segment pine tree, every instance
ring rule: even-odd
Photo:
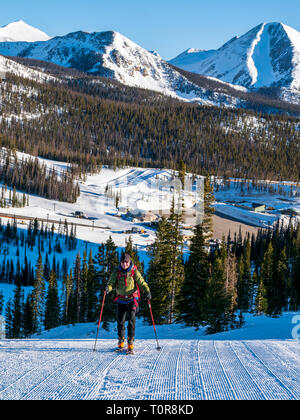
[[[83,255],[81,271],[81,279],[82,285],[81,290],[82,288],[81,297],[81,298],[80,319],[81,321],[79,322],[87,322],[88,302],[88,274],[87,255],[86,250],[84,250]]]
[[[104,269],[105,275],[104,280],[106,285],[113,271],[117,269],[119,265],[117,250],[117,247],[111,237],[110,235],[105,244],[105,252]],[[103,328],[107,329],[110,322],[114,322],[116,319],[116,308],[114,302],[115,295],[112,293],[107,296],[105,304],[105,314],[103,314]],[[100,309],[100,305],[98,305],[98,310]],[[104,295],[101,293],[101,297]]]
[[[194,229],[194,235],[191,240],[190,250],[190,254],[185,266],[185,277],[181,289],[178,305],[179,313],[178,320],[183,322],[187,325],[197,327],[203,323],[205,319],[204,308],[204,300],[206,292],[209,273],[208,253],[205,249],[205,239],[203,233],[203,228],[201,224],[197,224]]]
[[[140,261],[137,249],[137,247],[134,247],[133,243],[132,238],[130,235],[129,238],[126,242],[125,252],[129,254],[133,262],[141,273],[143,276],[144,268],[144,263]]]
[[[24,337],[28,337],[35,332],[34,330],[35,324],[34,326],[33,306],[33,302],[32,293],[28,294],[28,295],[24,305],[23,318],[23,331]]]
[[[213,215],[215,211],[213,205],[215,198],[213,192],[213,188],[211,184],[211,181],[210,176],[206,176],[204,182],[204,210],[203,227],[204,235],[207,243],[212,237],[213,235]]]
[[[217,257],[212,263],[211,271],[206,292],[205,303],[204,307],[205,307],[207,330],[205,331],[209,334],[212,334],[226,330],[229,324],[228,313],[231,307],[231,297],[227,293],[225,285],[226,283],[226,278],[224,270],[224,265],[221,258]]]
[[[278,259],[274,263],[273,285],[272,290],[272,295],[271,299],[272,303],[272,312],[273,316],[277,316],[281,315],[283,308],[287,308],[287,301],[288,297],[287,295],[290,278],[288,266],[288,262],[285,247],[280,253]]]
[[[250,243],[248,239],[246,239],[244,245],[245,246],[241,246],[241,254],[239,259],[238,268],[238,282],[237,286],[238,294],[238,309],[245,312],[249,310],[251,289],[252,284],[251,283],[252,280],[251,275],[251,263],[250,259],[251,253]]]
[[[2,291],[0,291],[0,315],[1,317],[4,305],[4,296]]]
[[[34,332],[40,332],[43,322],[44,306],[45,284],[43,269],[42,257],[40,253],[36,266],[34,282],[33,287],[32,298],[33,320],[34,328]]]
[[[183,237],[180,230],[180,226],[182,222],[182,218],[180,213],[175,211],[175,204],[173,199],[172,205],[170,211],[170,215],[168,220],[169,224],[169,234],[170,256],[170,266],[171,282],[170,287],[169,320],[170,325],[176,316],[177,312],[176,307],[176,301],[181,287],[184,279],[183,249]]]
[[[297,311],[300,306],[300,224],[298,224],[295,234],[295,238],[292,246],[293,250],[292,259],[292,268],[291,279],[290,306],[291,310]]]
[[[255,313],[258,315],[267,314],[268,312],[268,305],[267,292],[263,279],[261,279],[259,285],[256,296],[255,301]]]
[[[87,322],[91,322],[95,320],[97,316],[98,305],[98,301],[99,285],[97,280],[97,276],[95,268],[94,261],[91,250],[90,250],[88,262],[87,283]]]
[[[270,242],[264,255],[261,267],[260,280],[261,281],[266,290],[266,294],[268,311],[267,315],[272,315],[273,311],[272,304],[273,282],[274,264],[274,252],[273,247],[271,242]]]
[[[149,246],[148,254],[150,259],[147,274],[147,279],[152,296],[151,305],[156,317],[156,321],[159,325],[168,322],[170,299],[170,286],[172,283],[170,267],[171,267],[170,245],[169,238],[171,226],[169,221],[163,216],[161,220],[158,224],[156,233],[156,238],[153,244]],[[148,310],[144,315],[151,323],[151,319]]]
[[[10,297],[6,305],[5,314],[6,332],[6,338],[13,338],[13,316],[12,301]]]
[[[183,160],[181,160],[179,161],[178,170],[178,175],[181,182],[181,189],[183,190],[185,187],[185,183],[186,167],[185,162],[184,164]]]
[[[234,328],[238,326],[236,318],[236,312],[238,305],[238,294],[237,287],[238,279],[237,266],[237,262],[235,257],[230,251],[226,245],[224,240],[223,243],[223,247],[225,256],[223,260],[224,262],[225,287],[226,293],[229,299],[229,305],[227,311],[227,315],[228,321],[230,328]]]
[[[23,325],[22,321],[23,315],[24,295],[22,287],[20,281],[16,286],[15,290],[14,291],[14,296],[12,304],[12,338],[21,338],[23,333],[22,329]]]
[[[45,329],[48,330],[55,328],[60,325],[60,304],[59,300],[57,284],[56,275],[55,270],[51,269],[49,280],[48,292],[47,295],[45,308],[44,325]]]
[[[80,321],[81,309],[82,289],[82,279],[81,266],[81,262],[80,253],[78,253],[76,257],[76,259],[74,269],[74,296],[76,300],[76,321],[78,324],[81,320]]]

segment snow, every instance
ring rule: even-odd
[[[20,20],[15,22],[10,23],[0,28],[0,42],[14,42],[21,41],[28,42],[45,41],[51,38],[45,33],[36,28],[33,27],[27,24],[24,21]]]
[[[177,325],[156,326],[161,351],[156,350],[156,342],[152,326],[145,326],[138,320],[136,339],[136,354],[131,356],[115,353],[116,337],[115,325],[110,333],[100,329],[96,352],[93,351],[97,326],[93,324],[80,324],[73,326],[64,326],[27,340],[0,340],[0,400],[75,400],[138,401],[155,400],[165,401],[230,400],[300,400],[300,354],[299,340],[292,338],[291,333],[293,327],[292,318],[295,314],[285,314],[282,318],[248,317],[246,326],[242,329],[213,336],[205,336],[201,330],[197,331]]]
[[[206,105],[235,107],[238,100],[232,96],[217,92],[212,92],[207,89],[201,88],[187,79],[174,69],[156,53],[147,51],[118,32],[109,31],[97,33],[76,32],[63,36],[55,37],[46,41],[30,43],[22,42],[4,42],[0,42],[0,53],[7,56],[19,56],[51,62],[61,66],[70,67],[75,67],[82,55],[88,66],[83,70],[90,74],[99,75],[110,77],[125,85],[149,90],[161,93],[167,96],[191,102],[195,102]],[[89,62],[93,63],[88,67]]]
[[[2,213],[8,213],[13,215],[34,217],[57,221],[72,223],[77,225],[78,249],[82,252],[85,247],[92,248],[94,254],[99,244],[104,243],[111,237],[119,249],[124,248],[130,236],[137,247],[141,259],[148,264],[147,248],[155,239],[155,230],[150,226],[134,220],[128,220],[120,216],[125,215],[127,209],[135,211],[145,212],[150,211],[158,215],[169,211],[174,194],[176,204],[180,200],[177,192],[172,170],[155,168],[142,168],[128,167],[115,169],[103,167],[99,173],[87,176],[86,180],[80,182],[80,196],[75,204],[50,200],[29,194],[29,206],[22,208],[11,208],[3,209]],[[294,183],[280,182],[262,182],[260,188],[255,188],[246,180],[230,179],[230,185],[225,187],[222,178],[215,178],[215,208],[218,213],[246,224],[264,228],[274,225],[279,219],[288,225],[290,217],[280,212],[291,208],[299,214],[292,219],[300,221],[300,186]],[[199,202],[199,195],[194,184],[189,184],[187,176],[186,189],[183,194],[185,209],[194,212],[195,204]],[[68,163],[39,158],[40,162],[45,164],[49,169],[54,168],[58,176],[68,168]],[[274,209],[259,213],[237,207],[240,203],[245,202],[263,204]],[[77,219],[73,216],[75,211],[82,211],[87,215],[87,219]],[[122,194],[119,206],[119,215],[115,205],[115,194]],[[28,158],[27,154],[16,152],[19,159]],[[69,257],[71,266],[76,255],[71,253]],[[128,233],[134,227],[138,227],[138,233]],[[108,186],[111,191],[111,197],[104,192]],[[34,252],[31,256],[33,264],[37,257]],[[27,228],[27,220],[24,225],[18,225],[22,228]],[[15,257],[15,250],[11,249],[11,255]],[[229,231],[224,231],[225,238]],[[6,224],[6,218],[1,221]],[[188,221],[189,226],[194,221]]]
[[[258,75],[258,71],[255,64],[253,57],[253,53],[254,53],[256,47],[259,43],[265,27],[265,24],[263,24],[260,29],[247,53],[247,63],[249,71],[250,76],[252,80],[251,86],[252,85],[254,85],[257,81]]]
[[[0,73],[5,75],[7,73],[12,73],[17,76],[31,79],[40,82],[52,81],[57,80],[55,77],[51,76],[39,71],[30,68],[20,64],[12,60],[6,58],[0,55]]]
[[[300,33],[294,29],[286,25],[282,25],[290,40],[292,44],[293,53],[292,66],[293,64],[292,77],[292,82],[291,87],[295,89],[300,89]]]
[[[136,333],[136,354],[132,356],[114,353],[117,338],[116,324],[111,324],[109,330],[100,329],[96,352],[93,351],[97,329],[97,323],[62,326],[27,339],[0,341],[0,400],[7,400],[159,400],[204,400],[273,399],[298,400],[300,396],[300,377],[299,316],[295,313],[284,313],[280,318],[274,318],[245,314],[245,324],[242,328],[206,336],[203,327],[198,330],[178,324],[156,326],[161,351],[157,350],[153,326],[145,324],[138,318]],[[84,249],[91,249],[94,255],[99,244],[106,241],[110,234],[119,248],[124,247],[129,235],[120,232],[139,225],[115,216],[114,200],[105,195],[106,185],[110,186],[113,192],[122,191],[122,202],[119,206],[137,209],[168,209],[172,198],[170,188],[173,172],[167,169],[145,168],[132,168],[112,169],[103,167],[99,174],[88,176],[86,180],[80,183],[81,195],[76,204],[57,202],[30,195],[28,207],[17,209],[2,209],[6,212],[59,220],[87,224],[87,227],[77,227],[78,247],[67,256],[73,264],[77,251],[82,254]],[[230,187],[223,188],[222,180],[216,178],[215,182],[218,186],[216,208],[247,221],[266,224],[267,216],[236,208],[229,201],[235,200],[265,202],[280,208],[287,206],[300,207],[299,199],[296,195],[286,196],[291,187],[288,183],[274,183],[273,188],[281,187],[274,194],[249,188],[241,192],[239,180],[230,179]],[[146,235],[132,234],[133,241],[137,246],[141,259],[147,264],[147,247],[155,238],[154,230],[146,228]],[[41,159],[50,168],[54,167],[59,175],[67,169],[68,163]],[[13,296],[14,286],[10,284],[0,284],[0,291],[4,292],[5,302]],[[83,210],[90,218],[79,221],[72,216],[74,210]],[[193,190],[186,193],[186,208],[192,208],[194,204]],[[27,249],[27,257],[33,264],[37,257],[36,250]],[[31,289],[27,287],[23,289],[26,296]],[[100,229],[95,226],[109,226],[109,229]],[[270,216],[272,221],[278,218],[278,214]],[[29,156],[18,152],[18,158]],[[286,203],[278,198],[292,200]],[[15,249],[8,256],[15,256]],[[20,260],[24,257],[20,248]]]
[[[275,86],[287,88],[291,90],[290,100],[296,103],[299,101],[299,91],[297,96],[295,90],[300,88],[300,33],[296,30],[282,23],[276,22],[262,23],[249,31],[240,37],[235,37],[217,50],[205,51],[194,49],[187,50],[169,62],[187,71],[217,78],[235,85],[241,85],[247,88],[259,88],[264,86],[269,87]]]
[[[253,185],[245,180],[241,185],[239,179],[230,179],[230,187],[222,187],[223,181],[219,179],[215,183],[221,185],[219,189],[216,187],[214,195],[216,199],[215,206],[216,211],[224,215],[235,219],[247,224],[266,228],[274,225],[279,219],[286,225],[289,223],[290,217],[281,213],[289,209],[293,209],[297,214],[292,220],[300,222],[300,187],[297,183],[261,181],[256,189]],[[266,205],[266,211],[262,212],[256,212],[236,207],[243,202],[256,203],[262,205]],[[272,208],[274,210],[267,210]]]

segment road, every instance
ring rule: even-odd
[[[43,218],[39,218],[22,215],[18,215],[7,213],[0,213],[0,218],[4,217],[7,218],[26,221],[24,220],[33,220],[37,219],[40,222],[42,222],[54,224],[63,224],[66,218],[58,220],[56,219]],[[74,217],[74,219],[77,221],[72,222],[74,225],[84,227],[88,227],[90,228],[110,230],[112,228],[105,226],[106,227],[95,225],[94,223],[90,224],[84,223],[80,223],[76,222],[80,219]],[[68,223],[70,224],[70,222],[68,219]],[[69,217],[73,217],[74,216],[67,216]]]

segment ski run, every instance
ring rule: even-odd
[[[195,331],[191,328],[179,326],[158,326],[159,343],[161,350],[157,350],[157,345],[151,326],[143,326],[139,320],[137,327],[137,337],[134,355],[126,355],[125,351],[120,353],[116,352],[116,333],[114,329],[108,332],[101,329],[96,348],[93,352],[94,347],[96,326],[92,324],[80,324],[73,326],[62,326],[31,339],[0,341],[0,400],[105,400],[110,401],[141,400],[148,401],[159,400],[164,401],[239,400],[300,400],[300,339],[292,339],[293,321],[292,314],[286,314],[278,319],[249,316],[246,325],[243,329],[205,336],[201,330]],[[293,332],[297,333],[299,326],[295,325]]]
[[[157,351],[153,340],[140,340],[137,345],[135,355],[128,356],[124,353],[117,353],[113,351],[115,340],[102,340],[96,352],[92,351],[93,344],[92,340],[75,341],[61,340],[54,341],[21,340],[7,342],[1,345],[0,359],[1,363],[1,381],[0,400],[171,400],[298,400],[300,396],[300,374],[299,343],[291,341],[240,341],[162,340],[161,351]],[[19,362],[16,370],[16,357]]]

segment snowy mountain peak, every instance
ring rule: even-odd
[[[8,24],[0,28],[0,42],[17,42],[19,41],[28,42],[45,41],[51,39],[48,35],[40,30],[29,25],[22,20],[18,20]]]
[[[97,76],[108,77],[129,86],[152,90],[176,98],[208,104],[231,103],[237,100],[220,93],[213,94],[211,90],[200,87],[189,80],[166,62],[156,53],[149,52],[120,33],[112,31],[87,33],[87,32],[78,31],[64,36],[58,36],[44,42],[0,42],[0,54],[7,56],[17,56],[51,62],[60,66],[69,67]]]
[[[186,51],[169,62],[185,70],[203,75],[214,77],[236,85],[241,85],[249,88],[272,87],[284,87],[298,89],[300,88],[300,33],[296,30],[280,22],[271,22],[267,23],[262,23],[252,29],[242,36],[233,38],[217,50],[206,51],[202,52],[190,50]]]

